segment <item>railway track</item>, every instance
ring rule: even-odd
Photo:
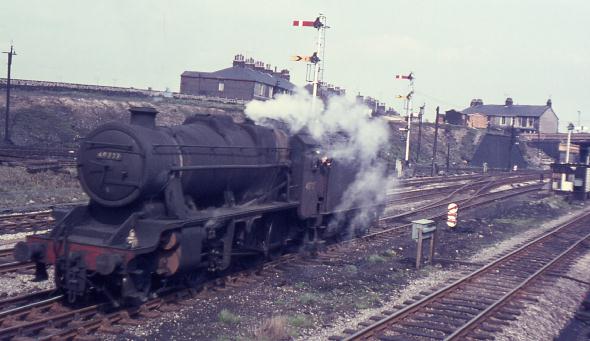
[[[140,324],[138,318],[151,318],[168,311],[176,311],[185,298],[206,295],[209,291],[213,291],[229,289],[260,280],[270,273],[281,271],[281,267],[294,262],[321,262],[323,257],[332,257],[335,252],[344,255],[346,245],[352,243],[373,242],[377,235],[388,239],[393,238],[392,232],[399,233],[404,227],[397,227],[375,232],[371,235],[358,239],[354,239],[342,244],[338,244],[338,248],[330,248],[320,253],[317,260],[303,259],[299,254],[287,254],[274,261],[263,264],[261,268],[249,270],[207,282],[200,292],[191,289],[178,291],[149,301],[140,307],[120,310],[105,314],[106,305],[93,305],[79,309],[71,309],[54,302],[36,307],[35,302],[26,304],[32,308],[15,311],[14,313],[7,309],[5,319],[10,322],[0,324],[0,340],[8,340],[17,337],[31,337],[38,340],[72,339],[76,337],[84,339],[93,339],[89,335],[98,331],[103,332],[116,332],[120,329],[113,324]],[[525,189],[532,190],[530,185],[528,188],[503,191],[497,193],[494,198],[488,198],[472,205],[480,205],[494,200],[498,200],[505,196],[511,196],[526,193]],[[534,185],[535,190],[539,187]]]
[[[446,209],[448,204],[453,203],[459,204],[462,209],[473,207],[479,201],[483,199],[487,202],[506,198],[506,191],[490,192],[486,191],[491,188],[512,183],[521,180],[509,179],[501,179],[487,183],[482,187],[473,189],[473,184],[468,183],[446,196],[436,200],[416,209],[393,215],[382,217],[380,220],[386,223],[407,222],[419,216],[431,219],[439,217],[446,214]],[[515,188],[513,196],[541,189],[545,183],[538,183]],[[466,195],[460,195],[462,191],[474,191]]]
[[[395,312],[376,318],[364,328],[357,331],[351,331],[350,335],[333,337],[334,340],[401,340],[405,341],[420,340],[445,340],[494,339],[493,334],[499,331],[519,314],[519,310],[526,301],[535,301],[535,296],[549,280],[546,275],[556,272],[562,272],[576,259],[588,250],[590,239],[590,212],[587,212],[474,272],[435,292],[429,293],[424,297]]]
[[[467,199],[460,201],[450,199],[455,194],[462,190],[484,184],[489,186],[489,182],[481,181],[477,181],[464,184],[436,203],[432,203],[416,210],[392,216],[382,218],[381,221],[388,224],[383,231],[377,231],[363,237],[372,238],[377,235],[382,234],[390,234],[397,231],[403,232],[411,224],[404,224],[394,227],[391,223],[402,221],[407,221],[410,217],[424,214],[427,210],[440,209],[444,209],[449,202],[465,202]],[[50,210],[45,211],[31,212],[0,216],[0,228],[3,228],[3,222],[8,222],[9,226],[18,226],[19,219],[24,219],[26,227],[30,229],[37,227],[41,224],[53,223]],[[0,262],[0,274],[18,271],[28,271],[33,270],[35,266],[32,262]],[[527,176],[517,176],[511,179],[496,179],[494,183],[498,185],[516,180],[514,179],[526,180]],[[0,250],[0,259],[5,258],[12,257],[13,249],[8,249]],[[487,196],[498,196],[502,198],[506,196],[501,192],[498,194],[487,194]],[[442,215],[443,213],[436,215],[429,215],[425,217],[432,219]],[[537,186],[532,188],[528,188],[524,191],[536,190]],[[525,192],[518,191],[511,195],[517,195]],[[427,195],[432,196],[432,192],[428,191]],[[456,188],[456,185],[452,185],[450,189]],[[411,200],[407,197],[402,200]],[[472,206],[462,207],[467,209]]]
[[[534,180],[538,176],[537,172],[533,174],[522,174],[510,176],[506,178],[498,178],[494,176],[489,177],[475,176],[456,176],[448,185],[445,181],[443,186],[431,188],[394,192],[388,195],[390,198],[386,204],[391,205],[428,198],[432,198],[437,195],[454,195],[458,191],[476,188],[487,182],[503,180],[507,183],[518,181]],[[34,211],[4,214],[0,215],[0,232],[6,233],[25,232],[41,228],[50,228],[55,221],[52,215],[52,208],[41,208]],[[464,182],[472,178],[472,181],[456,184],[455,180]],[[72,206],[72,204],[68,204],[65,206]]]
[[[35,264],[31,262],[12,262],[8,263],[0,264],[0,275],[11,272],[20,271],[24,271],[31,270],[35,269]]]
[[[476,173],[460,175],[435,176],[431,177],[423,177],[404,179],[398,181],[397,185],[400,187],[409,187],[421,185],[426,185],[438,183],[450,183],[454,182],[467,181],[479,179],[497,177],[517,176],[526,175],[535,175],[539,176],[542,174],[544,175],[549,173],[543,171],[520,171],[516,172],[493,174],[488,174]]]
[[[11,147],[0,147],[0,164],[11,166],[21,166],[26,168],[28,172],[33,173],[51,170],[57,171],[65,167],[76,167],[75,153],[75,149],[57,148],[43,148],[19,146]]]
[[[14,249],[12,248],[8,248],[0,250],[0,275],[11,272],[19,271],[23,272],[35,269],[35,264],[32,262],[16,262],[12,261],[13,257]]]
[[[46,210],[0,215],[0,233],[7,233],[24,232],[42,228],[47,228],[51,227],[54,221],[51,209]]]
[[[391,205],[399,203],[404,203],[421,199],[432,199],[437,195],[446,195],[449,197],[453,196],[461,192],[470,191],[484,191],[492,186],[499,186],[505,184],[509,184],[521,181],[522,182],[537,180],[539,179],[539,174],[523,174],[521,175],[515,175],[507,177],[479,177],[467,182],[463,182],[456,184],[453,183],[449,185],[429,188],[388,193],[392,199],[388,200],[386,204]]]

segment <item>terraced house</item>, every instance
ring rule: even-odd
[[[551,99],[547,100],[546,105],[524,105],[514,104],[512,98],[507,98],[504,105],[489,104],[485,105],[481,99],[475,99],[471,101],[470,107],[463,109],[461,113],[467,116],[473,116],[480,115],[486,117],[488,126],[503,127],[514,127],[522,132],[531,133],[557,133],[559,119],[553,110]]]
[[[271,68],[270,64],[265,64],[260,61],[255,61],[251,58],[245,58],[243,55],[239,54],[235,56],[231,67],[213,72],[185,71],[181,76],[180,92],[184,94],[226,98],[240,100],[265,100],[273,98],[277,93],[290,93],[294,91],[295,85],[290,82],[290,75],[288,70],[284,69],[280,71]]]

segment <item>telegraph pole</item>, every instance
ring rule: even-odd
[[[420,163],[419,162],[421,147],[422,124],[423,115],[425,107],[425,104],[423,104],[420,108],[418,116],[419,121],[418,140],[417,150],[416,157],[416,164]]]
[[[436,109],[435,128],[434,137],[433,148],[433,152],[431,170],[431,176],[434,176],[435,172],[436,159],[437,147],[437,143],[439,124],[439,119],[438,121],[439,113],[439,109],[438,105]]]
[[[7,77],[6,90],[6,96],[5,121],[4,142],[8,144],[12,143],[10,139],[9,132],[9,122],[10,100],[11,76],[11,71],[12,57],[17,54],[14,51],[13,45],[11,45],[9,52],[2,52],[8,55]]]
[[[514,131],[515,117],[512,117],[510,133],[509,149],[508,154],[508,171],[510,172],[512,168],[512,155],[513,147],[515,136]]]
[[[450,166],[450,145],[449,141],[450,139],[448,131],[446,134],[447,147],[446,164],[446,172],[447,176],[449,174]]]

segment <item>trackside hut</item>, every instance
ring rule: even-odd
[[[279,72],[273,71],[270,66],[260,62],[256,62],[251,58],[244,60],[244,55],[236,55],[234,59],[232,67],[212,72],[208,72],[186,71],[182,73],[181,78],[180,92],[186,94],[236,99],[237,100],[265,100],[273,98],[276,94],[283,93],[292,93],[296,86],[290,82],[289,70],[284,69]]]
[[[507,134],[489,131],[483,137],[481,141],[477,147],[471,160],[469,165],[483,167],[484,163],[490,168],[495,169],[512,169],[512,167],[516,165],[519,170],[527,167],[527,163],[524,158],[524,153],[517,138]]]

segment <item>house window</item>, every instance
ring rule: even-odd
[[[501,119],[501,125],[505,125],[506,123],[506,117],[502,116]]]
[[[265,85],[260,83],[255,83],[254,88],[254,94],[255,96],[264,97],[265,95]]]
[[[532,118],[528,118],[528,125],[529,127],[533,127],[534,125],[534,119]]]
[[[527,125],[527,123],[526,125],[527,121],[526,117],[521,117],[520,120],[520,126],[522,127],[526,127]]]
[[[254,83],[254,96],[262,96],[264,89],[260,83]]]
[[[224,90],[224,84],[223,82],[219,82],[218,85],[218,90],[219,92],[223,92]]]

